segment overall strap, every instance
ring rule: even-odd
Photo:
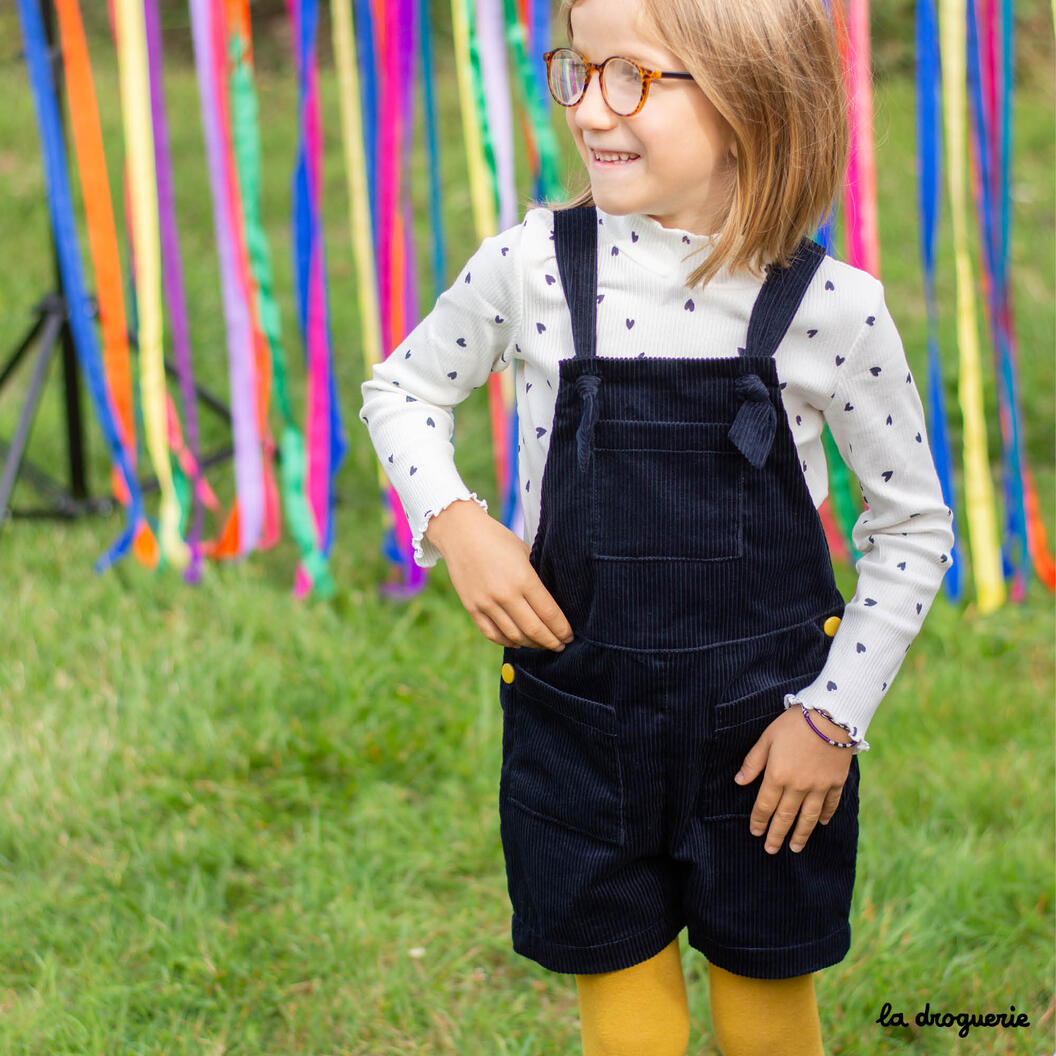
[[[826,254],[824,248],[812,240],[804,239],[797,248],[788,268],[771,267],[753,308],[749,323],[744,355],[772,357],[787,331],[817,270]]]
[[[597,210],[592,206],[554,210],[554,236],[559,273],[571,315],[575,358],[593,358],[596,352],[597,230]]]

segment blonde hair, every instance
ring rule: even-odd
[[[786,266],[801,238],[811,235],[828,214],[845,175],[847,147],[846,102],[839,47],[824,0],[640,0],[653,38],[682,61],[731,130],[736,151],[736,174],[729,207],[710,255],[688,278],[687,286],[704,285],[724,267],[760,274],[767,265]],[[570,208],[594,203],[589,186],[569,202],[551,208]],[[562,10],[570,41],[572,9],[582,0],[562,0]],[[838,9],[832,14],[843,24]]]

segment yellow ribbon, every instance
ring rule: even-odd
[[[361,117],[361,97],[354,41],[354,26],[350,0],[337,0],[332,5],[332,35],[338,79],[341,122],[350,207],[350,226],[356,265],[359,275],[359,299],[365,367],[368,375],[373,364],[383,360],[371,216],[367,198],[367,181]]]
[[[361,116],[361,96],[355,47],[354,24],[350,0],[336,0],[331,6],[332,18],[332,38],[338,77],[341,124],[349,199],[351,237],[359,279],[358,290],[365,373],[369,378],[373,364],[383,361],[385,354],[382,348],[380,315],[373,244],[372,219],[368,201],[366,163]],[[388,481],[380,462],[375,462],[382,494],[388,489]]]
[[[942,0],[940,14],[942,75],[948,176],[953,226],[957,288],[957,319],[959,354],[959,397],[963,420],[964,467],[967,522],[979,611],[984,614],[1001,606],[1006,594],[1001,564],[984,413],[974,283],[968,247],[968,217],[966,143],[966,0]]]
[[[138,340],[145,439],[160,488],[160,542],[165,559],[179,570],[187,566],[191,554],[179,531],[180,509],[172,477],[167,438],[166,394],[162,340],[160,253],[153,140],[144,17],[141,3],[136,0],[116,0],[117,40],[121,100],[130,189],[135,266],[135,283],[138,311]]]

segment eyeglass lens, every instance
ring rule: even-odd
[[[643,84],[639,70],[633,63],[618,57],[612,57],[605,63],[601,72],[602,89],[606,102],[616,114],[629,115],[636,110],[641,99]],[[561,49],[554,55],[550,70],[550,88],[556,100],[561,104],[567,106],[575,105],[580,99],[586,86],[587,68],[581,57],[570,49]]]

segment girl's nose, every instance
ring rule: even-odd
[[[580,101],[574,108],[574,120],[580,128],[587,129],[610,128],[615,123],[616,117],[605,102],[601,89],[601,79],[599,73],[595,73],[590,79],[584,94]]]

